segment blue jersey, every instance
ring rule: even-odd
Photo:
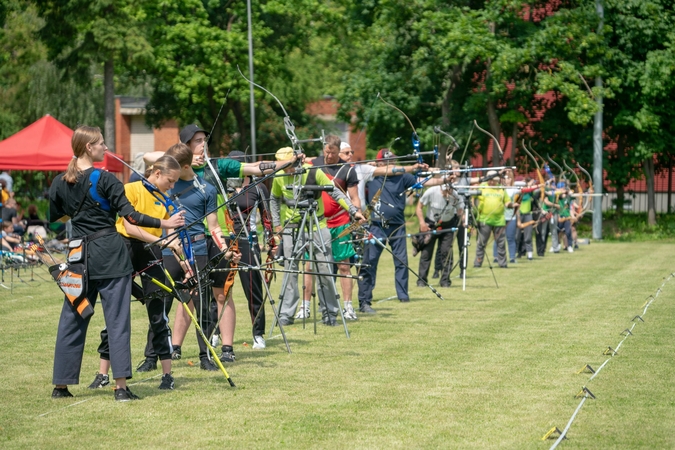
[[[216,189],[212,185],[207,183],[201,178],[197,178],[197,182],[202,186],[200,188],[194,180],[185,180],[179,179],[175,184],[173,189],[167,193],[169,196],[176,194],[180,196],[173,202],[177,204],[180,210],[185,211],[185,225],[195,223],[188,228],[188,234],[192,240],[196,237],[202,237],[206,232],[204,218],[207,213],[215,212],[217,205]],[[208,255],[206,239],[201,238],[192,243],[193,255]],[[170,250],[165,249],[162,255],[171,255]]]
[[[372,213],[372,220],[376,222],[380,222],[383,215],[390,225],[401,225],[405,223],[404,213],[407,195],[399,195],[417,182],[416,177],[407,173],[400,176],[388,176],[385,182],[384,177],[377,177],[366,184],[368,204],[381,187],[384,180],[385,184],[381,192],[380,199],[380,214]],[[390,205],[394,205],[393,209]]]

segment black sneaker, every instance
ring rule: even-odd
[[[215,363],[207,358],[202,358],[200,361],[200,367],[202,370],[213,371],[217,371],[219,370]]]
[[[335,317],[327,316],[322,319],[322,322],[324,325],[333,327],[338,325],[337,321]]]
[[[88,387],[90,389],[94,389],[103,388],[109,385],[110,383],[108,374],[105,374],[97,373],[94,380]]]
[[[148,359],[146,359],[137,367],[136,372],[148,372],[153,371],[157,369],[157,362],[154,360]]]
[[[219,356],[220,361],[224,363],[231,363],[235,362],[236,357],[233,351],[233,350],[232,346],[227,345],[223,345],[221,349],[222,352]]]
[[[376,310],[373,309],[370,304],[364,303],[359,307],[359,311],[366,314],[377,314]]]
[[[402,303],[406,303],[410,302],[410,299],[408,298],[402,298],[398,300]]]
[[[435,271],[433,274],[432,278],[435,279],[439,278],[440,276],[440,275],[439,271]]]
[[[52,394],[52,398],[66,398],[73,397],[73,396],[69,391],[67,387],[65,388],[54,388]]]
[[[131,392],[128,387],[125,389],[115,389],[114,394],[115,401],[123,402],[135,400],[139,400],[140,398],[136,395]]]
[[[160,391],[161,390],[173,390],[174,388],[174,380],[173,376],[169,373],[167,373],[162,376],[161,383],[159,386]]]
[[[445,281],[441,281],[440,286],[441,287],[450,287],[451,285],[451,280],[443,280]]]
[[[417,287],[426,287],[426,283],[425,282],[421,280],[417,280],[417,284],[416,282]],[[435,278],[439,278],[437,277],[432,277]]]
[[[171,355],[171,359],[174,360],[180,360],[182,356],[181,349],[181,347],[179,346],[173,346],[174,349]]]

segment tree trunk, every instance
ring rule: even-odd
[[[235,117],[237,123],[237,127],[239,131],[240,139],[240,146],[241,151],[246,152],[247,147],[249,143],[247,137],[249,134],[250,124],[246,120],[243,113],[241,102],[238,101],[228,100],[228,103]]]
[[[111,56],[104,64],[104,94],[105,106],[104,139],[108,148],[111,152],[115,152],[116,147],[115,124],[115,109],[114,86],[114,63]]]
[[[501,128],[495,104],[492,98],[488,97],[487,108],[488,119],[491,133],[492,133],[496,140],[499,141],[501,134]],[[500,154],[498,142],[497,143],[493,142],[492,162],[492,166],[497,167],[503,165],[503,155]],[[491,80],[491,58],[487,58],[486,79],[486,87],[488,90],[488,96]],[[491,22],[488,24],[489,30],[492,34],[496,34],[496,26],[495,22]]]
[[[500,138],[501,134],[501,128],[494,102],[492,99],[489,99],[487,105],[488,118],[491,132],[498,142]],[[502,156],[499,149],[500,147],[497,142],[493,141],[492,164],[493,167],[497,167],[503,165]]]
[[[653,156],[650,155],[644,162],[644,169],[646,177],[647,183],[647,197],[648,201],[647,224],[650,226],[656,226],[655,199],[654,172],[654,161]]]
[[[616,211],[617,218],[621,218],[624,214],[625,194],[625,185],[622,184],[621,186],[617,186]],[[625,140],[620,134],[616,139],[617,143],[617,149],[616,153],[617,157],[617,164],[621,165],[624,158],[625,160],[625,144],[624,146]]]
[[[617,218],[618,218],[622,217],[624,212],[625,192],[625,186],[621,185],[617,187],[616,192],[617,197],[616,198],[616,212]]]
[[[208,152],[210,157],[218,157],[223,155],[223,129],[222,125],[227,115],[227,109],[223,106],[222,112],[220,109],[221,105],[217,104],[214,99],[215,95],[213,88],[210,85],[207,90],[207,94],[209,99],[209,106],[208,110],[211,117],[204,117],[201,122],[206,129],[211,129],[211,133],[209,140]]]
[[[462,72],[462,65],[456,63],[452,68],[449,74],[448,87],[446,90],[441,106],[442,110],[442,116],[441,123],[444,131],[448,131],[451,121],[450,112],[451,108],[450,99],[457,84],[460,81]],[[451,142],[447,145],[441,145],[438,161],[438,167],[445,167],[450,164],[450,161],[446,161],[447,150],[454,147],[454,143]]]
[[[672,157],[670,157],[669,160],[668,184],[668,188],[667,201],[668,204],[667,209],[667,213],[670,214],[672,210],[671,204],[672,190],[672,171],[673,167],[672,162]]]

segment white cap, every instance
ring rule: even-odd
[[[348,142],[342,141],[341,140],[340,149],[340,150],[344,150],[346,148],[351,148],[351,147]]]

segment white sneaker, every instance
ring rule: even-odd
[[[253,341],[254,341],[253,345],[253,349],[264,349],[266,348],[266,344],[265,340],[263,336],[257,335],[258,336],[254,336]]]
[[[308,307],[301,307],[295,317],[297,319],[309,319],[310,317],[310,308]]]
[[[344,318],[347,320],[358,320],[358,319],[352,306],[350,302],[343,311]]]
[[[573,253],[574,251],[572,246],[568,246],[567,250],[568,250],[569,253]]]

